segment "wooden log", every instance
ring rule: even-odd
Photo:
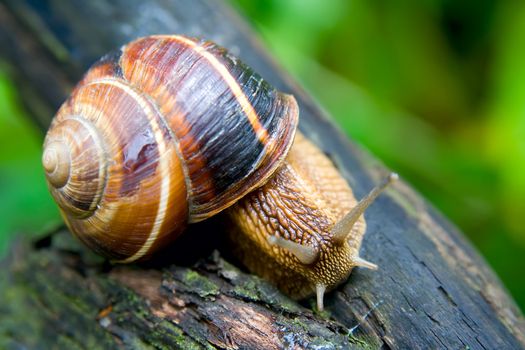
[[[198,226],[162,258],[148,265],[134,266],[113,266],[87,252],[63,230],[52,234],[33,244],[23,242],[15,246],[10,257],[1,264],[0,289],[5,302],[0,304],[0,347],[21,348],[49,347],[78,348],[262,348],[423,348],[516,349],[525,347],[525,320],[493,272],[457,229],[441,216],[406,184],[400,182],[367,211],[368,230],[362,250],[363,256],[379,265],[378,272],[354,270],[347,283],[326,296],[327,313],[320,315],[311,313],[312,299],[299,304],[288,299],[265,282],[234,267],[225,247],[211,255],[212,248],[221,246],[216,221]],[[101,55],[137,37],[155,33],[178,33],[208,38],[230,49],[279,89],[294,94],[298,100],[301,112],[300,129],[330,156],[360,197],[387,171],[381,164],[344,137],[312,100],[273,62],[246,23],[224,3],[210,0],[96,1],[55,1],[3,0],[0,4],[0,54],[8,61],[24,103],[43,131],[53,114],[82,73]],[[201,248],[188,255],[196,245]]]

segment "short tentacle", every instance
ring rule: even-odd
[[[326,286],[322,284],[317,284],[316,287],[317,307],[318,311],[323,311],[324,309],[324,295],[326,290]]]
[[[317,249],[310,246],[306,246],[286,239],[279,236],[269,236],[268,238],[269,244],[276,245],[288,251],[298,258],[300,262],[306,265],[309,265],[313,263],[318,259],[319,253]]]
[[[378,268],[378,266],[377,265],[362,258],[358,256],[356,257],[352,257],[351,259],[353,266],[355,266],[367,268],[373,270],[377,270]]]

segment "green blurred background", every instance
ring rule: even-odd
[[[331,114],[350,137],[362,144],[413,185],[463,230],[497,272],[521,307],[525,308],[525,175],[525,2],[517,1],[394,0],[386,1],[354,0],[229,0],[249,18],[279,62],[299,80]],[[0,250],[5,254],[9,242],[16,234],[45,232],[61,222],[47,192],[40,167],[41,134],[26,120],[17,98],[16,91],[0,64],[0,214]]]

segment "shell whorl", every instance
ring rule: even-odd
[[[67,103],[63,105],[55,118],[44,143],[44,168],[49,168],[55,148],[68,149],[62,153],[70,155],[68,181],[62,186],[57,186],[52,173],[47,173],[50,190],[58,204],[68,226],[84,242],[98,252],[115,260],[130,261],[146,256],[164,242],[183,230],[187,221],[186,185],[176,146],[156,106],[138,91],[122,81],[112,78],[99,78],[79,86]],[[110,101],[110,103],[100,103],[96,101]]]
[[[49,182],[55,188],[61,188],[67,183],[70,174],[71,158],[69,151],[69,147],[59,140],[47,146],[43,154],[42,161],[45,172]]]
[[[49,186],[52,193],[61,209],[68,212],[76,218],[86,218],[93,214],[101,198],[104,185],[106,181],[106,159],[97,130],[90,121],[78,116],[72,115],[60,121],[56,121],[52,129],[46,138],[42,160]]]
[[[115,260],[127,262],[146,257],[182,232],[188,222],[200,221],[224,209],[255,188],[261,186],[282,163],[292,143],[298,120],[298,109],[294,98],[276,91],[249,68],[222,48],[212,43],[179,36],[155,36],[139,39],[104,57],[91,68],[56,115],[46,137],[42,159],[49,187],[70,230],[94,250]]]

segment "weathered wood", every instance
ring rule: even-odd
[[[313,315],[308,309],[284,297],[262,281],[238,270],[207,248],[195,253],[199,263],[187,256],[173,264],[166,259],[149,266],[114,267],[92,256],[61,233],[52,235],[35,246],[22,244],[3,265],[0,288],[5,303],[0,304],[0,347],[49,347],[52,343],[62,347],[123,347],[314,348],[322,345],[326,348],[343,347],[513,349],[525,347],[525,320],[495,275],[460,233],[405,184],[399,183],[367,211],[368,230],[362,250],[363,256],[379,265],[379,272],[355,270],[347,283],[326,297],[327,315]],[[332,158],[360,197],[386,172],[383,166],[346,139],[307,95],[276,67],[246,24],[222,2],[208,0],[138,1],[35,1],[4,0],[0,5],[0,53],[9,62],[25,104],[43,129],[80,75],[102,54],[136,37],[154,33],[178,33],[209,38],[229,48],[278,88],[297,97],[301,112],[300,128]],[[186,237],[167,257],[190,251],[199,242],[209,240],[212,247],[218,243],[215,225],[194,228],[198,240]]]
[[[5,318],[0,325],[0,348],[21,347],[49,349],[55,346],[66,349],[76,348],[105,349],[120,346],[130,348],[146,346],[187,349],[194,348],[214,348],[276,349],[296,345],[301,348],[319,346],[344,348],[359,344],[360,340],[347,334],[348,330],[339,323],[314,316],[311,311],[297,304],[257,277],[245,273],[225,261],[216,253],[189,268],[178,265],[167,266],[161,269],[152,267],[106,266],[101,258],[92,256],[74,242],[63,245],[71,239],[69,232],[61,231],[53,235],[53,241],[62,243],[49,246],[51,239],[35,249],[19,246],[22,251],[15,251],[7,264],[10,274],[10,284],[0,280],[0,287],[7,302],[0,305],[0,311]]]

